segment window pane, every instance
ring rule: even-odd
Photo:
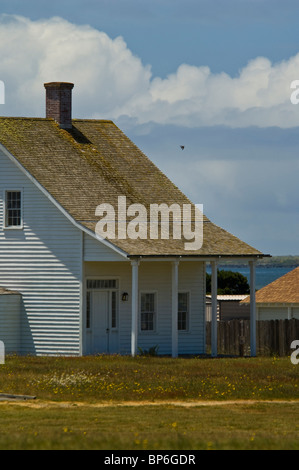
[[[179,293],[178,296],[178,307],[179,311],[183,310],[187,310],[188,304],[188,293]]]
[[[178,296],[178,330],[187,330],[188,328],[189,305],[189,297],[188,293],[179,293]]]
[[[21,192],[19,191],[7,191],[6,194],[6,225],[9,226],[20,226],[21,224]]]
[[[91,293],[89,292],[87,292],[86,303],[86,328],[90,328],[91,310]]]
[[[141,316],[141,330],[144,331],[149,331],[154,329],[154,313],[152,312],[148,312],[146,313],[142,313]]]
[[[116,291],[112,291],[111,296],[111,310],[112,308],[111,315],[111,328],[116,328],[117,326],[117,306],[116,301],[117,297],[116,295]]]
[[[155,312],[155,293],[143,293],[141,296],[141,330],[143,331],[147,331],[154,330]]]
[[[178,330],[186,330],[187,328],[187,312],[178,312]]]

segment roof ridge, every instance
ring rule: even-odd
[[[73,118],[72,121],[79,122],[89,122],[96,123],[94,122],[107,123],[113,123],[114,125],[114,121],[110,119],[99,119],[81,118]]]
[[[1,121],[2,120],[6,119],[5,120],[9,119],[10,120],[28,120],[33,121],[31,120],[46,121],[53,121],[53,119],[51,118],[34,117],[18,116],[0,116]]]
[[[18,116],[0,116],[0,119],[3,120],[9,119],[10,120],[26,120],[35,121],[33,120],[42,121],[54,121],[54,119],[53,118],[41,117]],[[114,124],[114,121],[110,119],[93,119],[77,118],[73,118],[72,121],[79,122],[89,122],[96,123],[94,122],[105,123],[110,123]]]

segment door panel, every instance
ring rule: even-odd
[[[107,330],[108,326],[109,304],[109,292],[103,291],[94,291],[92,294],[92,325],[93,347],[93,353],[108,353],[108,338]]]
[[[118,331],[115,327],[115,317],[112,322],[112,293],[104,290],[100,290],[96,291],[93,291],[91,296],[92,300],[91,302],[92,324],[92,353],[117,353],[119,348],[118,345]]]

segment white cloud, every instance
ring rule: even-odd
[[[60,18],[54,18],[47,20],[32,21],[23,17],[2,15],[0,23],[0,38],[1,78],[7,85],[7,107],[4,111],[9,110],[9,114],[30,115],[41,113],[44,93],[43,83],[53,81],[70,81],[75,83],[75,92],[74,107],[80,114],[91,117],[95,112],[107,117],[115,107],[124,105],[134,95],[147,89],[151,75],[150,68],[143,66],[139,58],[135,57],[127,47],[123,39],[119,37],[113,40],[104,33],[88,26],[78,26]]]
[[[299,54],[280,63],[272,64],[267,58],[259,57],[251,61],[234,78],[224,72],[215,74],[206,66],[199,67],[183,64],[172,74],[164,79],[152,76],[151,69],[132,53],[122,38],[111,39],[108,35],[89,26],[78,26],[60,18],[35,21],[22,17],[0,15],[0,78],[5,84],[5,105],[0,105],[0,114],[10,116],[44,116],[45,91],[42,83],[50,81],[71,81],[75,83],[73,105],[74,117],[111,118],[120,122],[130,136],[135,135],[137,143],[184,192],[197,203],[203,203],[208,216],[217,223],[263,251],[281,253],[298,252],[298,186],[296,180],[298,172],[296,130],[265,129],[270,126],[290,127],[299,125],[299,106],[291,103],[291,83],[299,78]],[[223,125],[234,127],[260,126],[264,129],[223,129]],[[184,152],[180,151],[179,144],[186,144]],[[289,229],[280,235],[285,226]]]
[[[272,65],[268,59],[260,57],[248,63],[246,67],[242,69],[237,77],[233,78],[225,73],[217,74],[212,74],[208,67],[197,67],[186,65],[181,65],[176,72],[165,79],[156,78],[151,81],[147,95],[135,98],[127,104],[127,111],[132,116],[137,116],[141,123],[151,120],[157,122],[179,124],[194,127],[205,125],[228,125],[234,127],[243,127],[254,125],[264,127],[271,126],[290,127],[299,125],[299,109],[290,102],[291,91],[290,87],[291,83],[299,73],[299,54],[287,61]]]
[[[197,67],[183,63],[175,72],[164,79],[152,76],[150,68],[131,52],[122,37],[111,39],[108,35],[89,26],[75,25],[61,18],[54,18],[35,21],[19,16],[0,15],[0,36],[1,78],[6,86],[6,105],[1,110],[2,114],[13,115],[44,115],[44,94],[43,83],[49,81],[71,81],[75,83],[74,96],[74,114],[78,117],[103,117],[117,119],[123,115],[135,119],[140,124],[151,122],[162,124],[174,124],[192,127],[219,125],[228,125],[234,127],[244,127],[254,125],[262,127],[273,126],[290,127],[299,125],[299,107],[291,103],[291,82],[299,78],[299,54],[274,65],[267,58],[259,57],[251,61],[234,78],[225,73],[214,74],[207,66]]]

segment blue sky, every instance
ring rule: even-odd
[[[44,81],[67,80],[74,82],[74,117],[111,117],[145,153],[196,203],[202,203],[206,214],[211,220],[265,253],[276,255],[299,254],[299,187],[298,183],[299,165],[299,108],[290,102],[290,82],[299,79],[299,34],[298,23],[299,5],[298,1],[254,0],[64,0],[0,0],[0,77],[6,85],[6,101],[0,110],[1,115],[44,115]]]

